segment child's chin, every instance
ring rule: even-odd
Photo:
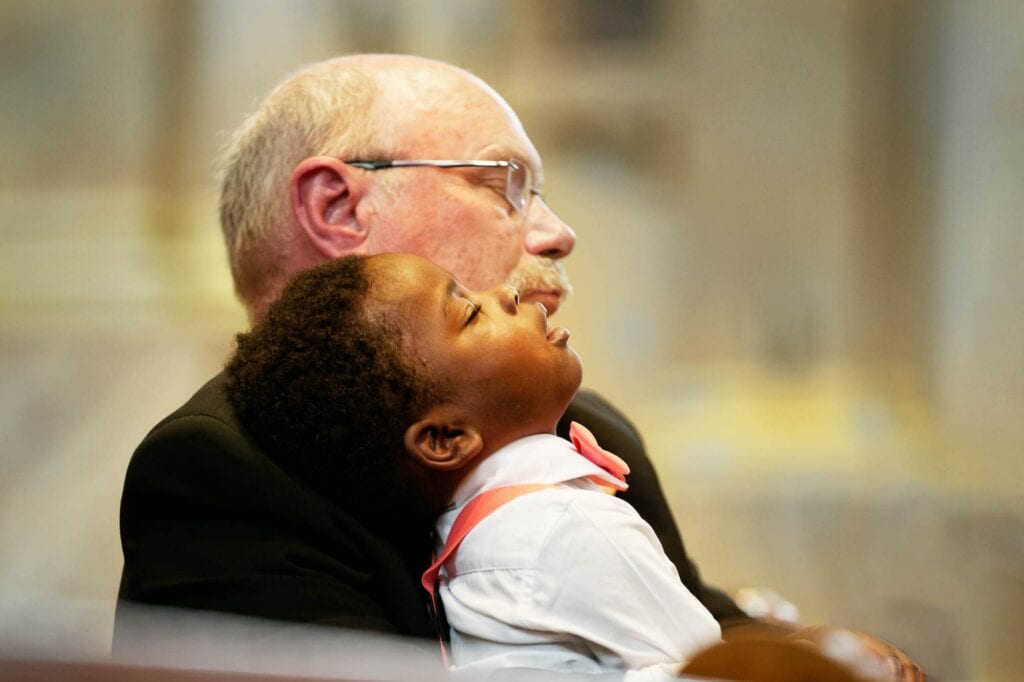
[[[572,356],[564,369],[563,375],[566,399],[566,407],[580,387],[582,382],[582,365],[578,356],[570,347],[569,351]]]

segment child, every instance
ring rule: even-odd
[[[391,254],[340,259],[298,275],[252,332],[238,336],[238,349],[228,365],[228,395],[244,425],[284,469],[381,533],[408,539],[435,522],[440,554],[459,515],[476,498],[476,526],[469,511],[458,523],[472,526],[459,545],[455,536],[435,575],[451,630],[451,652],[456,669],[480,673],[504,667],[592,673],[628,670],[627,679],[669,679],[682,662],[720,638],[717,622],[682,584],[651,529],[628,504],[605,492],[624,488],[624,464],[592,442],[585,430],[575,432],[576,446],[553,435],[558,420],[580,384],[582,369],[564,328],[549,328],[543,305],[519,305],[518,294],[508,285],[483,293],[468,291],[439,267],[413,255]],[[480,500],[493,500],[496,490],[513,493],[481,513]]]

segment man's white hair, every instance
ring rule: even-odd
[[[274,90],[233,134],[225,147],[220,164],[220,218],[237,294],[250,307],[264,295],[266,289],[284,274],[290,231],[283,228],[292,221],[289,186],[291,174],[299,162],[312,156],[321,155],[342,159],[380,154],[372,110],[379,88],[376,78],[369,72],[341,58],[312,65],[291,76]]]

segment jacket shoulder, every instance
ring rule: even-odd
[[[226,377],[222,371],[208,381],[180,407],[155,425],[149,434],[158,431],[163,426],[180,418],[194,416],[207,417],[221,422],[231,428],[241,430],[233,409],[228,401],[225,391]]]
[[[646,459],[645,447],[641,435],[634,425],[624,414],[598,393],[588,389],[580,389],[574,397],[558,424],[558,435],[568,439],[569,424],[573,421],[579,422],[591,430],[603,447],[627,459],[636,456]]]

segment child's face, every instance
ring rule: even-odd
[[[443,400],[457,405],[478,421],[479,428],[494,439],[496,433],[512,438],[539,432],[551,432],[580,384],[582,372],[579,357],[568,344],[568,330],[548,327],[546,312],[540,304],[519,304],[515,290],[506,285],[484,292],[470,292],[446,272],[426,259],[404,254],[388,254],[373,257],[368,263],[371,280],[371,299],[402,325],[407,346],[424,364],[429,372],[451,390]]]

